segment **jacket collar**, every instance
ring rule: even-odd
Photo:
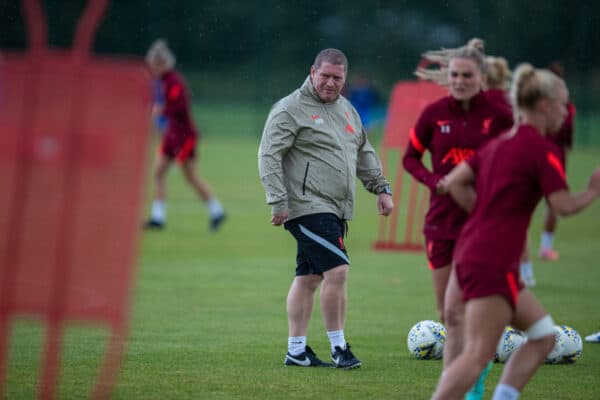
[[[469,109],[471,110],[476,109],[482,104],[486,101],[485,96],[483,91],[480,91],[479,93],[474,96],[470,99],[470,105]],[[460,102],[450,95],[450,101],[451,107],[457,110],[462,111],[463,111]]]
[[[318,95],[314,87],[310,78],[309,74],[306,79],[302,85],[300,89],[301,94],[303,95],[312,97],[315,100],[320,103],[327,104],[336,104],[340,102],[342,96],[340,95],[337,99],[333,101],[328,103],[324,103]]]

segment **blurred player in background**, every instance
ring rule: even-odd
[[[564,216],[574,214],[584,209],[600,195],[600,167],[594,171],[586,190],[577,194],[571,194],[568,189],[558,147],[543,137],[559,131],[567,115],[568,92],[563,80],[546,70],[538,70],[527,64],[517,67],[511,89],[511,100],[519,114],[519,124],[485,146],[470,159],[458,165],[445,179],[443,184],[457,204],[471,213],[458,238],[454,255],[455,269],[448,290],[459,288],[466,306],[459,309],[464,313],[464,335],[457,339],[465,341],[462,352],[444,370],[432,399],[461,399],[493,356],[502,332],[508,324],[526,332],[528,339],[511,357],[505,367],[500,381],[493,395],[493,400],[517,400],[523,388],[539,367],[554,345],[555,339],[554,322],[534,297],[518,280],[518,267],[531,217],[543,195],[555,212]]]
[[[511,127],[513,123],[512,112],[507,107],[489,99],[483,91],[487,67],[481,39],[473,39],[463,48],[426,52],[424,58],[441,66],[440,70],[418,69],[416,73],[420,77],[448,86],[450,95],[427,106],[419,117],[411,135],[403,161],[405,169],[417,180],[430,189],[430,205],[424,225],[427,256],[432,278],[439,317],[446,325],[449,337],[461,335],[459,323],[444,313],[445,301],[461,303],[460,292],[455,292],[453,297],[446,296],[446,290],[451,273],[452,258],[456,240],[468,214],[454,202],[444,189],[442,180],[456,165],[472,156],[478,148]],[[456,355],[460,349],[453,349],[451,339],[444,349],[444,365]],[[474,400],[482,397],[484,375],[471,394]],[[426,149],[431,153],[432,171],[426,168],[422,159]]]
[[[210,215],[209,229],[216,232],[226,217],[225,211],[205,180],[196,173],[196,147],[199,134],[193,124],[190,108],[190,95],[183,78],[175,69],[175,58],[164,39],[158,39],[151,46],[146,55],[146,62],[153,77],[162,85],[154,88],[154,103],[152,111],[153,118],[160,128],[160,118],[164,116],[166,120],[165,132],[158,153],[154,169],[155,197],[152,206],[150,219],[145,223],[145,229],[161,229],[165,226],[166,218],[166,178],[169,167],[175,159],[180,165],[186,180],[206,204]]]
[[[600,331],[593,333],[585,337],[585,341],[591,343],[600,343]]]
[[[567,152],[573,147],[574,129],[575,107],[571,101],[567,106],[568,114],[559,132],[547,136],[547,138],[556,144],[560,148],[559,156],[564,168],[566,169],[567,157]],[[559,255],[553,246],[557,221],[557,217],[551,207],[547,206],[545,216],[544,223],[539,252],[539,258],[548,261],[555,261],[559,259]],[[559,77],[563,79],[565,74],[564,67],[560,62],[554,62],[549,65],[548,69]]]
[[[369,132],[377,121],[378,116],[378,106],[380,102],[380,97],[376,89],[367,74],[362,72],[358,72],[354,76],[348,89],[347,97],[358,113],[365,129]]]
[[[510,104],[509,95],[508,91],[512,74],[508,62],[504,57],[492,56],[486,56],[485,90],[486,97],[497,105],[504,108],[509,112],[512,113],[512,108]]]

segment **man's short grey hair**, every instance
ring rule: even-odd
[[[346,74],[348,70],[348,61],[346,56],[341,50],[333,48],[328,48],[319,52],[316,57],[313,65],[315,69],[319,69],[323,62],[327,62],[334,65],[343,65]]]

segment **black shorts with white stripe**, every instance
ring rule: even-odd
[[[316,274],[321,275],[325,272],[338,266],[350,263],[345,247],[343,239],[346,231],[346,221],[339,218],[334,214],[330,213],[319,213],[302,216],[285,222],[284,227],[293,235],[297,242],[297,257],[296,276]]]

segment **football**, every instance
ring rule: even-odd
[[[582,347],[581,344],[581,338],[575,330],[569,327],[562,325],[556,325],[555,328],[556,333],[555,336],[555,344],[552,350],[545,358],[545,363],[550,364],[573,363],[581,354]]]
[[[580,357],[582,353],[582,341],[581,337],[578,332],[574,329],[568,326],[564,325],[559,325],[558,328],[560,329],[563,339],[562,358],[561,363],[574,363],[576,359]]]
[[[430,320],[424,320],[415,324],[410,330],[408,334],[407,341],[409,351],[415,358],[428,360],[433,359],[442,359],[444,345],[446,338],[446,331],[443,325],[438,322]]]
[[[508,326],[504,330],[498,344],[495,356],[494,361],[502,363],[506,362],[509,358],[526,340],[525,335],[520,331]]]

